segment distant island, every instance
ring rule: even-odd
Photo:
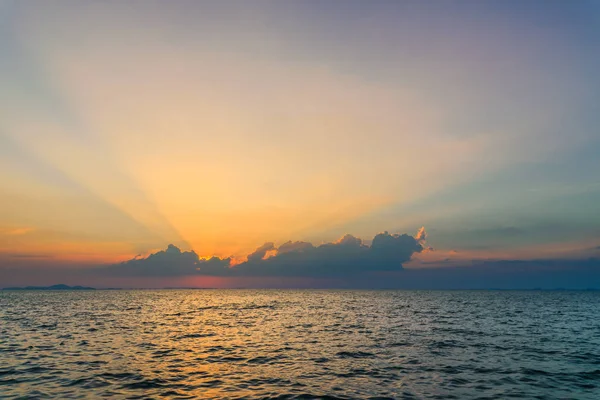
[[[92,287],[76,286],[70,286],[63,284],[56,284],[58,285],[46,286],[37,286],[15,287],[11,287],[3,288],[3,290],[11,290],[15,291],[22,290],[79,290],[97,290]]]

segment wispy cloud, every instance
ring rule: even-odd
[[[37,229],[30,227],[21,227],[17,228],[8,228],[0,229],[0,234],[8,236],[20,236],[28,234],[35,231]]]

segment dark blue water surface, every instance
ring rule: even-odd
[[[600,292],[404,291],[208,290],[159,290],[155,291],[0,292],[0,398],[204,398],[227,399],[393,398],[488,399],[528,398],[551,399],[600,399]]]

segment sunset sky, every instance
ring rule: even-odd
[[[569,275],[569,268],[595,268],[595,280],[600,274],[600,186],[600,2],[591,1],[108,1],[0,1],[0,284],[83,283],[153,285],[237,285],[291,275],[307,287],[316,279],[343,279],[336,267],[322,277],[319,268],[353,259],[384,266],[376,271],[386,274],[391,259],[407,272],[412,269],[476,269],[510,260],[514,276],[545,259],[545,268]],[[214,256],[228,268],[253,265],[248,256],[267,243],[255,256],[261,271],[229,277],[216,273],[155,273],[149,278],[135,271],[121,279],[119,269],[164,249],[165,263],[147,268],[171,268],[170,254],[194,251],[201,263]],[[299,260],[289,261],[281,246],[289,241],[316,245],[304,261],[316,267],[306,271]],[[370,245],[376,234],[386,231],[388,239],[409,252],[402,258]],[[103,279],[87,277],[82,271],[103,268]],[[355,246],[349,259],[334,246]],[[576,285],[587,285],[585,271]]]

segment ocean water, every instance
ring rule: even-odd
[[[30,292],[0,292],[0,398],[120,398],[309,399],[313,398],[482,399],[600,399],[600,292],[447,291],[172,290],[150,291]]]

